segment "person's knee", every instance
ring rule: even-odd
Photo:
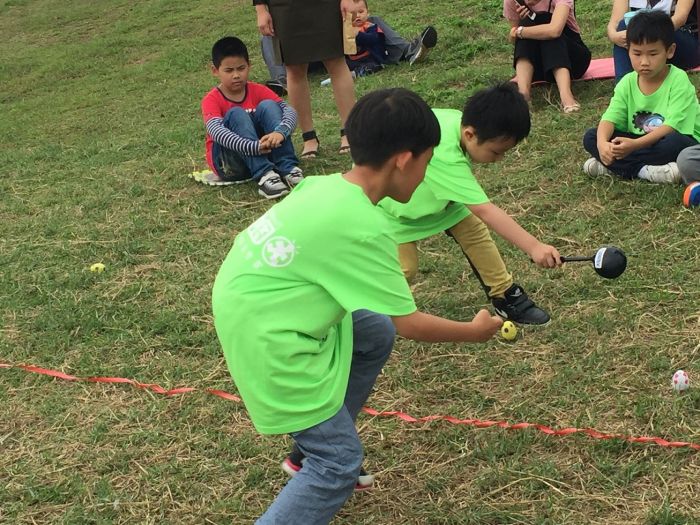
[[[281,116],[282,111],[278,103],[271,99],[267,99],[260,102],[256,108],[256,113],[260,111],[260,114],[270,114],[277,115]]]
[[[250,120],[250,116],[243,108],[239,107],[233,107],[227,111],[224,117],[224,125],[230,128],[234,124],[239,123]]]
[[[332,483],[336,485],[333,489],[338,490],[351,489],[356,485],[364,457],[364,453],[362,445],[358,437],[352,440],[348,440],[342,447],[336,448],[334,455],[326,457],[322,462],[324,469],[328,472],[332,473]]]
[[[679,154],[676,162],[683,182],[687,184],[694,182],[700,181],[700,145],[683,149]]]
[[[583,145],[585,150],[590,153],[593,154],[597,153],[597,128],[589,128],[585,133],[583,137]]]
[[[378,323],[376,337],[375,341],[378,347],[384,349],[385,353],[390,353],[393,347],[396,336],[396,329],[390,317],[385,315],[380,315],[377,322]]]

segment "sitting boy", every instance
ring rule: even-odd
[[[418,312],[400,268],[396,247],[376,202],[387,196],[406,203],[425,175],[426,166],[440,138],[440,126],[425,102],[417,94],[398,88],[371,92],[358,101],[345,122],[354,165],[347,173],[306,179],[288,198],[275,206],[238,235],[217,276],[212,295],[214,323],[230,371],[257,431],[268,434],[289,433],[305,460],[257,523],[297,525],[327,524],[352,493],[361,471],[363,451],[354,423],[392,349],[396,331],[405,338],[422,341],[486,341],[497,332],[503,322],[482,309],[471,322],[454,321]]]
[[[477,92],[467,102],[462,112],[451,109],[433,109],[434,113],[440,123],[442,138],[428,166],[425,178],[408,203],[404,204],[388,198],[379,203],[386,213],[399,246],[399,256],[406,279],[412,280],[418,270],[418,256],[416,242],[443,231],[458,243],[498,314],[505,319],[521,324],[543,325],[549,322],[550,316],[529,298],[521,286],[514,283],[489,232],[489,228],[526,253],[540,266],[550,268],[561,264],[559,252],[552,246],[544,244],[525,230],[503,210],[491,202],[472,172],[472,163],[492,163],[501,160],[504,154],[530,133],[530,117],[527,102],[512,84],[504,84]]]
[[[250,66],[247,48],[239,38],[225,37],[216,42],[212,49],[212,72],[221,83],[206,94],[201,103],[203,117],[207,132],[206,141],[206,157],[212,173],[199,181],[211,185],[229,185],[254,180],[258,183],[258,193],[267,199],[274,199],[284,196],[303,179],[290,136],[296,125],[296,111],[267,87],[248,81]]]
[[[369,15],[366,0],[357,0],[355,4],[352,21],[353,30],[355,31],[355,41],[357,49],[356,53],[351,55],[346,55],[346,61],[350,70],[366,74],[374,72],[382,68],[387,60],[387,52],[384,33],[380,27],[367,19]]]
[[[676,160],[682,150],[698,143],[700,139],[700,108],[694,87],[684,71],[665,62],[673,56],[675,50],[673,21],[664,11],[639,11],[631,20],[627,29],[628,52],[634,71],[625,75],[616,86],[613,97],[597,128],[589,129],[583,137],[584,148],[592,155],[583,165],[584,172],[592,176],[615,175],[625,179],[639,178],[656,183],[679,183],[681,179]]]

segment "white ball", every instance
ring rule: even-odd
[[[679,392],[687,390],[689,387],[689,378],[687,373],[683,370],[679,370],[674,373],[672,381],[672,386],[675,391]]]

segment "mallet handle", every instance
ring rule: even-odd
[[[594,256],[571,256],[569,257],[561,257],[561,261],[564,262],[573,262],[588,261],[592,261],[594,260]]]

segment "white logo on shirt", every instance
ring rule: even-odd
[[[260,245],[272,236],[275,232],[275,228],[268,214],[265,214],[249,226],[247,230],[248,236],[252,243],[256,245]]]
[[[283,267],[289,265],[293,260],[296,250],[294,243],[284,237],[278,236],[267,241],[264,246],[262,252],[262,258],[269,266],[276,267]]]

